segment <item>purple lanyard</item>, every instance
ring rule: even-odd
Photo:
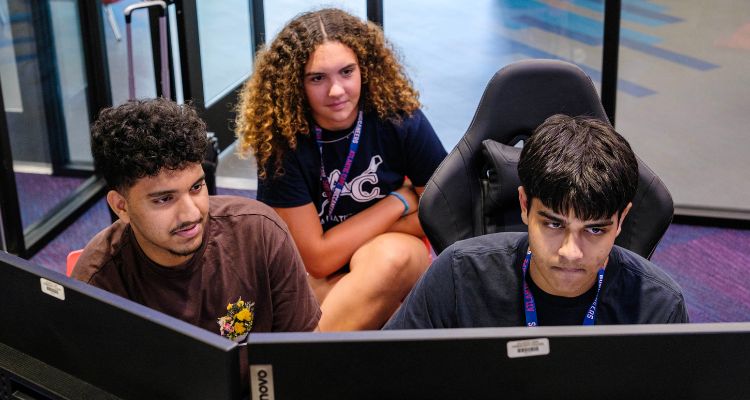
[[[329,208],[328,215],[331,216],[334,210],[336,204],[345,184],[346,179],[351,168],[357,150],[363,123],[363,110],[358,111],[358,118],[353,132],[353,136],[351,141],[349,150],[344,167],[341,172],[339,178],[335,184],[332,191],[325,171],[323,155],[322,129],[316,124],[314,127],[320,155],[320,177],[323,188],[329,201]]]
[[[526,319],[526,325],[530,327],[537,326],[538,324],[535,302],[532,294],[525,279],[528,268],[530,264],[531,256],[531,251],[529,250],[526,255],[525,259],[522,266],[523,276],[523,290],[524,308]],[[598,271],[597,275],[598,285],[595,298],[585,316],[584,315],[583,325],[594,325],[599,294],[602,286],[605,270],[603,266]]]

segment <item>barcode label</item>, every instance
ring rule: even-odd
[[[546,355],[550,352],[549,340],[546,338],[540,338],[536,339],[532,339],[516,341],[511,341],[507,342],[507,353],[509,358],[513,358]]]
[[[65,291],[63,286],[56,283],[48,280],[44,278],[40,278],[42,292],[47,294],[60,300],[65,300]]]

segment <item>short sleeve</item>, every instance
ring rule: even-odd
[[[451,328],[456,326],[456,298],[453,272],[453,253],[452,248],[447,248],[434,262],[417,283],[395,314],[388,322],[383,329],[389,330],[394,329],[420,329]]]
[[[685,302],[684,297],[680,294],[678,303],[676,304],[674,312],[670,316],[667,323],[689,323],[689,316]]]
[[[282,172],[274,174],[272,162],[267,165],[268,176],[262,180],[259,176],[258,183],[257,201],[258,200],[270,206],[283,208],[299,206],[314,202],[310,190],[311,178],[309,161],[307,156],[307,148],[306,143],[300,140],[297,149],[286,153],[282,165]]]
[[[416,110],[409,118],[404,120],[405,135],[406,167],[406,175],[416,187],[422,187],[426,185],[429,179],[442,161],[446,157],[447,153],[428,120],[421,110]]]

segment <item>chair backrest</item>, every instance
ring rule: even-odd
[[[576,65],[556,60],[526,60],[514,63],[498,71],[490,81],[481,99],[474,117],[466,133],[434,173],[427,185],[420,201],[419,220],[435,251],[439,253],[455,241],[489,233],[505,231],[527,231],[521,220],[517,189],[519,182],[516,169],[520,149],[512,146],[528,137],[550,115],[589,116],[609,123],[596,90],[589,77]],[[648,259],[671,222],[674,208],[671,196],[666,187],[647,165],[639,159],[639,184],[631,210],[615,243]]]

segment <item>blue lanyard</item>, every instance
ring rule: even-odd
[[[314,127],[320,155],[320,177],[323,188],[329,201],[329,207],[328,216],[332,215],[334,208],[343,189],[357,150],[363,123],[363,111],[360,109],[358,113],[358,118],[353,132],[353,136],[350,145],[349,152],[346,159],[344,167],[341,172],[339,177],[332,190],[327,176],[325,171],[323,155],[322,129],[316,124]]]
[[[522,266],[523,278],[523,290],[524,308],[526,319],[526,325],[530,327],[538,326],[536,307],[534,299],[525,278],[530,264],[531,256],[531,251],[529,250],[526,255],[525,259]],[[595,325],[596,311],[599,296],[603,281],[605,269],[603,267],[598,270],[597,277],[597,290],[595,298],[590,307],[583,320],[583,325]]]

